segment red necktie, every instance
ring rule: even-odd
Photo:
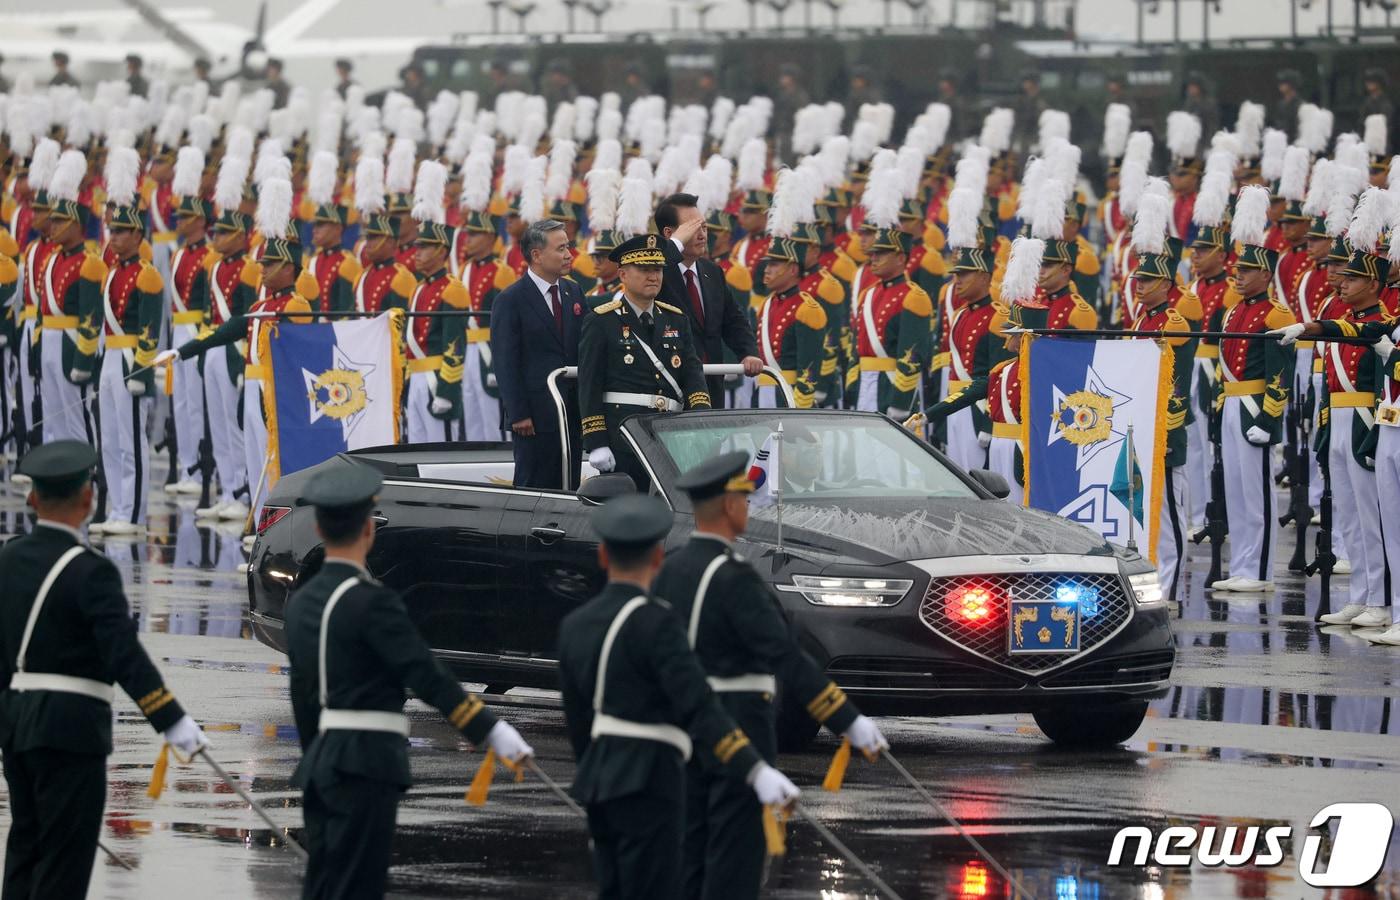
[[[696,282],[694,270],[685,270],[686,287],[689,294],[692,307],[695,312],[699,326],[704,329],[705,317],[701,295]]]
[[[563,324],[562,309],[559,296],[559,289],[557,284],[549,287],[550,303],[556,326],[557,331],[561,338],[563,337]]]

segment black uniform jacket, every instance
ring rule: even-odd
[[[133,699],[157,731],[168,729],[185,714],[140,643],[117,568],[104,556],[90,548],[70,562],[52,586],[36,622],[26,654],[25,672],[68,675],[118,685]],[[15,669],[24,629],[39,587],[59,557],[81,541],[70,529],[40,523],[31,534],[12,539],[0,551],[0,686],[0,747],[15,752],[43,748],[82,753],[109,754],[112,749],[112,709],[100,700],[77,694],[46,691],[15,692],[7,689]]]
[[[295,785],[332,784],[344,776],[372,779],[407,788],[411,783],[406,740],[395,733],[337,729],[317,734],[320,713],[318,656],[322,614],[332,592],[349,577],[361,579],[340,598],[330,618],[327,652],[328,709],[402,712],[408,690],[437,709],[473,743],[480,744],[497,720],[478,698],[465,692],[437,660],[411,620],[400,596],[374,581],[359,566],[329,559],[320,571],[288,599],[285,630],[291,667],[290,686],[294,713],[304,754],[292,780]]]
[[[632,722],[679,726],[693,738],[696,755],[709,756],[736,777],[743,778],[760,759],[744,733],[737,728],[707,684],[704,671],[687,646],[685,632],[674,612],[663,601],[652,599],[628,618],[614,640],[605,683],[603,713]],[[620,609],[642,592],[634,586],[610,582],[599,595],[564,618],[559,633],[561,681],[568,731],[579,765],[571,792],[582,803],[602,803],[646,790],[655,767],[668,766],[680,779],[684,764],[680,753],[671,745],[652,740],[607,736],[592,739],[594,689],[604,637]]]
[[[843,733],[860,712],[800,647],[775,597],[751,564],[736,557],[728,544],[718,537],[697,534],[668,557],[653,587],[670,604],[688,635],[698,586],[707,567],[721,554],[727,558],[711,578],[701,610],[696,637],[695,652],[708,675],[723,678],[752,674],[772,674],[815,719],[837,733]]]

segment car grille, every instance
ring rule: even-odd
[[[1120,577],[1115,574],[1087,574],[1056,572],[1034,572],[944,577],[932,578],[919,610],[920,618],[931,630],[970,651],[999,664],[1028,673],[1045,671],[1071,662],[1115,633],[1131,617],[1131,604]],[[1012,658],[1008,646],[1008,598],[1013,592],[1017,600],[1049,600],[1067,579],[1080,586],[1097,588],[1100,607],[1096,615],[1081,619],[1080,654],[1018,654]],[[991,598],[988,618],[975,624],[956,620],[947,615],[946,600],[949,593],[972,585],[985,589]]]
[[[1023,685],[1020,678],[993,669],[953,660],[920,658],[864,657],[848,656],[834,659],[827,666],[826,673],[845,689],[950,690],[954,689],[1013,690]]]

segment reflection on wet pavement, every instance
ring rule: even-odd
[[[1400,813],[1400,710],[1393,709],[1400,650],[1372,646],[1346,629],[1314,627],[1318,587],[1282,572],[1274,596],[1215,599],[1203,591],[1207,553],[1194,547],[1186,598],[1175,613],[1178,659],[1171,692],[1153,703],[1147,722],[1124,750],[1072,753],[1051,747],[1027,716],[880,720],[903,762],[1038,899],[1321,896],[1298,875],[1298,853],[1311,816],[1332,802],[1375,800]],[[299,795],[287,783],[300,752],[287,694],[285,658],[252,640],[247,620],[246,561],[237,526],[197,527],[191,502],[153,493],[148,535],[100,544],[124,573],[143,640],[185,705],[207,728],[216,758],[287,827],[300,829]],[[591,897],[586,831],[540,783],[498,778],[485,808],[466,807],[462,797],[479,757],[435,713],[414,701],[411,756],[416,782],[401,806],[391,879],[394,897]],[[301,887],[297,860],[210,770],[197,766],[172,766],[166,794],[154,803],[145,794],[159,743],[128,698],[120,696],[103,841],[135,869],[129,872],[99,855],[91,896],[121,898],[197,897],[208,899],[296,896]],[[1010,887],[884,765],[855,765],[838,796],[818,787],[836,741],[826,735],[808,752],[782,758],[782,766],[805,791],[805,803],[905,898],[1009,898]],[[1294,838],[1277,868],[1107,866],[1114,833],[1130,824],[1160,832],[1167,827],[1292,826]],[[872,897],[870,886],[799,820],[789,824],[788,856],[771,865],[765,897]],[[522,705],[506,713],[537,749],[541,766],[564,782],[574,771],[559,711]],[[1394,836],[1385,868],[1372,887],[1340,896],[1394,896],[1400,887],[1400,837]],[[0,487],[0,535],[30,528],[19,492]]]

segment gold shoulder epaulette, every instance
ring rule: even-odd
[[[676,307],[658,300],[654,302],[656,306],[671,313],[679,315],[685,315],[684,311]]]
[[[613,312],[619,310],[622,305],[622,300],[618,298],[613,299],[594,308],[593,312],[597,314],[604,314]]]

